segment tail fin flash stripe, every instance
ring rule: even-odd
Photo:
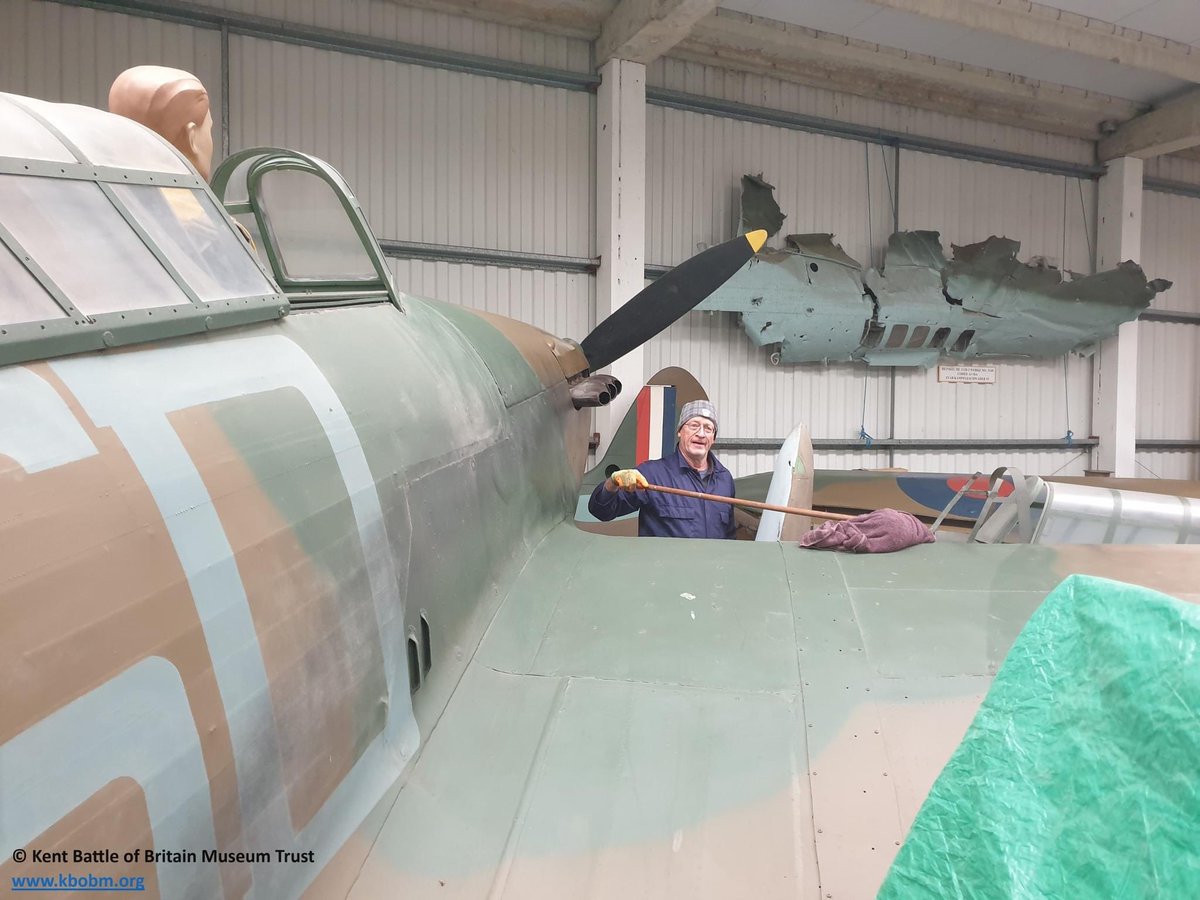
[[[640,391],[636,400],[636,422],[635,465],[639,465],[650,458],[650,427],[652,386],[645,386]]]
[[[676,389],[672,386],[648,385],[641,388],[636,401],[636,425],[635,464],[639,465],[647,460],[660,458],[671,450],[674,443],[674,424],[676,397]]]
[[[677,430],[675,426],[676,409],[676,388],[672,386],[663,386],[662,391],[660,410],[662,419],[661,426],[661,444],[658,455],[659,457],[664,456],[673,448],[675,434]]]

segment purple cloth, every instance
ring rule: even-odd
[[[919,544],[934,542],[935,537],[928,527],[913,515],[893,509],[881,509],[846,520],[827,522],[805,534],[798,543],[801,547],[813,549],[828,549],[859,553],[881,553],[892,552]]]

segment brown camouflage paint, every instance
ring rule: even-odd
[[[241,849],[242,839],[237,780],[227,720],[193,598],[157,506],[130,457],[111,429],[95,427],[71,394],[47,366],[39,364],[29,368],[53,386],[99,451],[96,455],[31,474],[6,457],[0,457],[0,571],[11,573],[0,589],[0,744],[54,711],[78,699],[145,658],[159,655],[177,668],[194,717],[210,788],[216,837],[219,848]],[[243,897],[249,886],[249,867],[223,864],[220,873],[227,897]]]
[[[145,798],[140,786],[133,778],[119,778],[110,782],[28,844],[46,851],[66,851],[69,859],[75,850],[126,848],[151,849],[155,847]],[[160,894],[155,863],[145,863],[143,855],[141,863],[90,863],[14,863],[8,856],[0,864],[0,883],[11,884],[10,877],[18,876],[53,877],[65,872],[79,875],[90,873],[100,877],[110,876],[117,880],[124,876],[144,878],[145,898],[158,900]]]
[[[370,614],[372,607],[362,554],[357,551],[357,575],[340,580],[314,563],[240,454],[206,410],[193,408],[168,416],[200,472],[230,544],[247,597],[266,668],[292,826],[297,833],[307,825],[361,755],[366,743],[382,730],[386,688],[378,629]],[[275,392],[240,402],[287,404],[291,418],[307,420],[304,434],[318,437],[330,459],[333,452],[306,403],[291,392]],[[357,536],[346,493],[342,490],[341,533]],[[355,722],[355,713],[365,707],[375,712],[369,725]],[[353,632],[366,639],[350,641],[345,617],[358,613]],[[358,603],[345,600],[342,595],[358,595]]]

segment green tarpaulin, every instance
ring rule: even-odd
[[[1049,595],[1016,640],[967,734],[933,786],[878,896],[887,900],[918,898],[1200,898],[1200,608],[1150,590],[1094,578],[1072,575]]]

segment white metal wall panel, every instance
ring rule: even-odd
[[[1146,159],[1144,167],[1144,178],[1157,178],[1197,185],[1200,184],[1200,160],[1173,155],[1166,155]]]
[[[886,436],[884,429],[889,420],[890,400],[889,370],[848,364],[772,367],[761,350],[754,348],[731,313],[693,312],[646,345],[646,376],[669,366],[683,366],[697,377],[717,406],[722,438],[783,438],[799,421],[807,424],[813,438],[853,439],[864,429],[874,437]],[[857,461],[860,455],[848,456],[848,460]]]
[[[1161,322],[1143,322],[1139,324],[1138,419],[1137,434],[1139,438],[1156,439],[1200,439],[1200,328]]]
[[[1137,476],[1192,480],[1200,479],[1200,456],[1194,452],[1170,451],[1161,451],[1151,452],[1141,451],[1134,456],[1137,467]]]
[[[430,47],[539,66],[582,72],[591,72],[590,43],[582,39],[541,33],[432,10],[410,8],[390,0],[199,0],[195,5],[306,26]]]
[[[1019,258],[1024,261],[1039,255],[1051,264],[1082,273],[1091,272],[1095,198],[1093,183],[1073,178],[904,150],[900,157],[900,228],[939,230],[948,256],[951,243],[963,245],[983,240],[992,235],[1009,237],[1020,242]]]
[[[864,264],[878,258],[893,224],[891,189],[894,154],[881,146],[650,105],[647,109],[646,262],[675,265],[705,246],[727,240],[737,233],[742,175],[761,173],[768,182],[776,186],[775,197],[786,217],[782,231],[769,243],[781,246],[783,233],[832,232],[845,251]],[[874,243],[873,258],[868,245]]]
[[[1155,297],[1154,308],[1200,312],[1200,235],[1200,198],[1146,191],[1143,194],[1141,264],[1149,278],[1165,278],[1173,282],[1171,289]]]
[[[878,257],[892,228],[891,153],[880,146],[652,106],[647,110],[647,261],[657,264],[677,264],[705,246],[729,239],[737,232],[742,174],[761,174],[777,188],[775,196],[787,218],[782,233],[830,232],[849,254],[863,262]],[[853,438],[863,429],[874,435],[887,416],[887,374],[851,365],[772,367],[764,350],[754,348],[731,313],[692,312],[646,346],[646,376],[675,364],[695,373],[719,407],[722,436],[783,438],[798,421],[805,421],[816,438]],[[738,451],[732,458],[735,474],[774,455]]]
[[[1200,440],[1200,326],[1145,322],[1139,325],[1137,436],[1142,439]],[[1143,194],[1142,264],[1149,277],[1165,277],[1174,283],[1169,290],[1155,298],[1154,307],[1200,313],[1200,255],[1196,254],[1200,227],[1200,199],[1148,191]],[[1139,466],[1161,477],[1198,477],[1200,453],[1174,451],[1137,454]]]
[[[1087,449],[1075,450],[1034,451],[1018,450],[954,452],[946,451],[903,453],[897,452],[894,465],[915,472],[941,472],[970,475],[976,472],[986,475],[1000,466],[1012,466],[1025,474],[1075,476],[1081,476],[1089,465],[1089,453]]]
[[[926,369],[896,368],[896,437],[907,439],[998,439],[1011,438],[1064,439],[1069,431],[1082,438],[1090,432],[1091,360],[1070,355],[1064,358],[986,361],[997,368],[995,384],[966,384],[938,383],[936,366]]]
[[[533,270],[390,258],[389,265],[399,288],[409,294],[436,299],[502,315],[535,325],[558,336],[581,340],[591,328],[594,305],[594,277],[584,274],[542,272]]]
[[[838,451],[830,452],[814,451],[814,466],[819,469],[843,470],[865,468],[877,468],[889,466],[890,462],[886,451],[868,450],[870,451]],[[774,470],[777,453],[772,451],[724,450],[718,452],[719,459],[731,472],[735,478]]]
[[[0,15],[0,90],[57,102],[71,102],[107,110],[108,88],[119,73],[134,65],[149,64],[170,66],[192,72],[208,87],[213,120],[220,127],[220,33],[139,17],[31,0],[1,0]],[[219,148],[219,131],[214,127],[214,140]]]
[[[231,146],[235,149],[275,143],[309,151],[333,164],[346,177],[380,238],[582,257],[591,256],[593,140],[593,99],[589,94],[236,36],[231,41]]]
[[[1042,257],[1050,264],[1085,273],[1091,271],[1094,186],[1072,178],[904,151],[900,158],[900,220],[902,228],[939,230],[948,256],[951,244],[969,244],[995,234],[1021,241],[1020,260]],[[994,385],[956,385],[937,382],[936,370],[896,369],[896,438],[966,439],[1063,438],[1068,430],[1081,437],[1090,433],[1091,361],[1070,355],[1064,359],[987,361],[998,369]],[[1081,472],[1084,464],[1072,462],[1073,453],[1013,453],[1003,451],[988,458],[980,454],[933,453],[908,456],[908,464],[932,470],[959,469],[976,459],[976,468],[1009,461],[1039,475],[1067,464],[1065,472]]]
[[[828,119],[1053,159],[1086,164],[1092,164],[1095,145],[1091,142],[896,105],[844,93],[800,85],[767,76],[724,70],[711,66],[667,57],[652,63],[647,70],[647,85]]]

